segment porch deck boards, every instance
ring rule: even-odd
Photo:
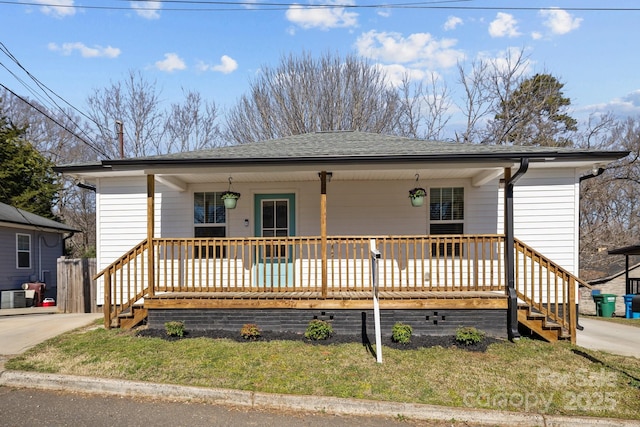
[[[160,294],[145,298],[144,305],[147,309],[170,308],[310,308],[324,309],[337,308],[368,309],[372,308],[372,293],[364,291],[350,291],[328,292],[325,298],[320,291],[297,291],[292,292],[175,292]],[[436,309],[506,309],[508,305],[507,297],[503,293],[483,291],[380,291],[379,295],[380,307],[384,309],[405,309],[409,308]]]

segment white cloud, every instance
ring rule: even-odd
[[[74,0],[35,0],[30,3],[33,4],[44,4],[40,9],[44,14],[49,15],[59,18],[67,16],[71,16],[75,14],[76,10],[73,6],[74,6]]]
[[[527,52],[517,47],[511,47],[499,52],[493,56],[485,52],[480,52],[477,56],[478,59],[488,63],[499,72],[505,72],[509,70],[515,71],[514,78],[529,74],[532,70],[535,63],[527,57]],[[517,65],[519,61],[521,64]]]
[[[198,70],[205,72],[206,71],[215,71],[220,72],[224,74],[229,74],[236,70],[238,67],[237,61],[227,55],[223,55],[220,59],[220,64],[216,65],[212,65],[201,62],[197,65]]]
[[[377,9],[377,15],[382,17],[387,18],[391,16],[391,10],[389,9]]]
[[[444,25],[444,29],[448,31],[453,30],[458,26],[463,24],[463,20],[461,18],[454,16],[449,16],[447,20]]]
[[[286,14],[286,18],[291,22],[305,29],[319,28],[323,30],[334,28],[356,27],[358,14],[350,11],[344,7],[331,7],[303,6],[298,4],[294,4],[287,9]],[[353,1],[339,3],[342,4],[354,4]],[[331,5],[330,1],[322,4]]]
[[[517,24],[517,20],[513,16],[513,15],[501,12],[498,12],[495,20],[492,21],[489,26],[489,33],[491,37],[516,37],[522,34],[518,32]]]
[[[187,68],[184,62],[177,54],[173,53],[165,53],[165,59],[161,61],[156,61],[155,65],[158,70],[172,73],[171,72],[178,70],[183,70]]]
[[[424,80],[427,74],[424,70],[414,68],[406,67],[400,64],[389,64],[391,65],[376,64],[376,67],[384,73],[392,86],[399,87],[405,77],[412,81]]]
[[[132,9],[134,9],[139,16],[148,19],[159,19],[162,6],[161,2],[157,1],[142,1],[138,2],[130,2]]]
[[[534,40],[538,40],[543,38],[543,37],[542,33],[535,31],[531,33],[531,38]]]
[[[579,27],[583,19],[581,18],[575,18],[565,10],[559,9],[552,9],[550,10],[540,10],[539,15],[547,19],[542,23],[550,29],[553,34],[562,35],[571,32]]]
[[[640,90],[636,90],[620,98],[615,98],[606,103],[586,106],[583,110],[590,112],[609,113],[609,112],[619,117],[635,117],[640,116]]]
[[[455,39],[446,39],[436,40],[430,33],[414,33],[405,38],[398,33],[377,32],[373,30],[361,35],[356,42],[356,48],[359,55],[385,62],[412,63],[423,63],[433,68],[438,67],[451,67],[464,57],[463,52],[452,48],[458,43]]]
[[[119,48],[115,48],[110,46],[104,47],[97,45],[90,47],[86,46],[84,43],[78,42],[71,43],[63,43],[62,45],[58,45],[55,43],[48,43],[48,49],[52,51],[59,52],[66,56],[71,55],[74,51],[78,51],[83,58],[95,58],[99,57],[112,58],[116,58],[120,55],[121,51]]]

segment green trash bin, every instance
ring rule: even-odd
[[[599,295],[593,295],[594,300],[596,304],[596,311],[598,316],[603,317],[612,317],[615,311],[616,295],[612,294],[601,294]]]

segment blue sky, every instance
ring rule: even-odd
[[[382,4],[400,4],[399,0],[382,2],[345,0],[282,2],[276,7],[252,0],[225,5],[212,2],[94,0],[18,0],[0,2],[0,41],[30,73],[80,110],[85,110],[87,96],[96,88],[103,88],[127,75],[130,70],[139,71],[150,81],[155,81],[167,103],[181,98],[182,89],[195,90],[224,109],[232,106],[239,97],[248,91],[249,83],[265,65],[276,67],[282,56],[307,51],[318,55],[329,51],[356,54],[384,67],[392,79],[408,71],[416,80],[435,73],[455,91],[458,84],[456,64],[460,61],[470,62],[478,58],[502,58],[509,49],[524,49],[530,60],[530,72],[549,72],[565,83],[564,94],[572,99],[573,117],[585,117],[592,111],[612,111],[621,115],[640,115],[640,57],[634,49],[640,38],[640,2],[636,10],[614,10],[632,7],[636,2],[613,0],[605,1],[501,1],[495,0],[424,2],[419,5],[437,8],[364,7]],[[0,83],[25,96],[34,97],[13,73],[32,88],[36,86],[6,54],[0,52]],[[332,7],[310,8],[312,4]],[[613,10],[585,10],[603,7]]]

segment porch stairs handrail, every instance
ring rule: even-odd
[[[144,267],[145,257],[141,256],[149,249],[148,239],[144,239],[130,250],[94,276],[95,281],[104,275],[104,303],[103,307],[104,317],[104,324],[106,328],[110,328],[116,322],[115,326],[119,326],[119,316],[124,313],[129,312],[133,314],[134,306],[137,302],[146,296],[149,290],[147,284],[149,282],[139,275],[138,262],[140,262],[140,270],[144,271]],[[117,274],[120,273],[119,281]]]
[[[516,238],[514,242],[515,258],[515,284],[517,296],[519,300],[518,321],[549,341],[554,341],[561,338],[570,339],[571,343],[576,343],[577,315],[577,286],[592,287],[586,282]]]

